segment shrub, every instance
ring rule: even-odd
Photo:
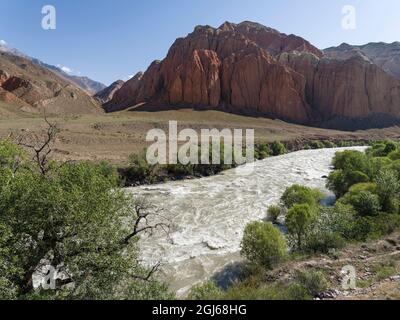
[[[309,230],[313,223],[316,219],[316,212],[307,204],[297,204],[290,209],[287,214],[286,221],[286,225],[288,229],[289,234],[296,239],[298,249],[302,249],[303,240],[306,234]]]
[[[309,272],[298,272],[296,276],[296,282],[300,284],[310,295],[314,297],[323,292],[327,290],[329,286],[329,284],[325,277],[323,273],[319,271],[313,271]]]
[[[398,198],[400,191],[400,184],[395,174],[392,170],[385,169],[380,171],[376,178],[377,192],[379,196],[383,211],[391,213],[397,213],[399,205],[397,197]]]
[[[345,196],[341,201],[346,204],[349,204],[353,206],[359,215],[364,216],[375,216],[380,212],[381,208],[380,201],[378,196],[368,191],[359,191],[361,192],[350,194],[349,196]]]
[[[330,250],[335,249],[341,249],[345,247],[346,243],[345,239],[338,233],[328,232],[324,232],[320,233],[315,233],[308,237],[306,243],[305,250],[310,252],[317,253],[322,253],[326,254],[330,252]]]
[[[282,261],[286,256],[287,250],[286,241],[281,232],[270,223],[260,222],[255,222],[246,226],[241,245],[241,253],[250,261],[260,265],[268,269],[272,269]]]
[[[271,147],[271,152],[273,156],[277,156],[282,155],[286,153],[286,147],[280,142],[276,141],[272,143],[270,149]]]
[[[299,185],[293,185],[285,190],[284,194],[281,198],[282,203],[289,209],[293,207],[294,205],[299,204],[307,204],[312,207],[315,207],[318,203],[323,197],[322,193],[318,190]]]
[[[280,215],[281,215],[282,209],[281,207],[276,205],[273,205],[269,207],[267,213],[269,218],[275,223]]]
[[[200,284],[194,285],[191,289],[189,294],[188,297],[189,300],[215,300],[219,299],[222,294],[221,290],[218,288],[214,281],[207,281],[205,282]]]

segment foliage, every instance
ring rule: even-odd
[[[285,190],[284,194],[281,198],[282,203],[284,204],[286,208],[290,209],[297,204],[307,204],[311,207],[316,207],[320,201],[323,197],[322,193],[318,190],[299,185],[293,185]]]
[[[283,143],[276,141],[272,143],[270,147],[271,148],[271,152],[273,156],[277,156],[285,154],[287,150],[286,149],[285,145]]]
[[[198,284],[192,287],[188,296],[189,301],[190,300],[217,300],[221,297],[222,293],[222,292],[213,281],[206,281],[206,282]]]
[[[298,284],[304,288],[308,293],[310,295],[313,297],[317,296],[318,294],[323,292],[327,290],[329,286],[329,284],[325,277],[323,273],[319,271],[313,271],[309,272],[298,272],[296,276],[296,280]]]
[[[250,261],[260,265],[268,269],[271,269],[284,260],[287,252],[286,242],[279,230],[270,223],[262,222],[254,222],[247,225],[245,229],[241,245],[241,253]]]
[[[138,213],[134,208],[134,203],[120,190],[115,170],[105,163],[97,164],[82,162],[57,164],[53,163],[44,170],[38,170],[37,163],[29,160],[16,162],[14,157],[22,155],[23,151],[12,145],[1,143],[0,153],[2,164],[0,186],[0,225],[1,231],[0,245],[0,292],[3,297],[12,296],[19,299],[120,299],[165,298],[170,297],[166,287],[153,279],[153,271],[141,265],[138,258],[137,234],[133,232],[134,222],[138,220]],[[50,265],[57,269],[57,274],[64,274],[64,279],[58,279],[56,290],[33,290],[33,276],[38,270]]]
[[[298,249],[302,249],[303,241],[307,233],[316,219],[316,212],[307,204],[296,204],[288,211],[286,219],[286,225],[288,229],[289,234],[296,239]]]
[[[269,207],[267,211],[268,216],[272,221],[272,222],[276,223],[277,219],[278,219],[282,212],[282,208],[281,207],[276,205],[273,205]]]

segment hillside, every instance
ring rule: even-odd
[[[20,56],[5,52],[0,52],[0,100],[17,108],[36,113],[44,111],[49,114],[93,114],[103,112],[97,102],[81,89],[62,78],[58,76],[53,72],[27,59]]]

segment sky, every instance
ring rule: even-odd
[[[145,70],[154,59],[163,59],[176,38],[185,36],[192,31],[196,25],[209,25],[217,27],[225,21],[237,23],[247,20],[258,22],[288,34],[295,34],[303,37],[319,48],[335,46],[345,42],[352,44],[362,44],[370,42],[389,42],[400,41],[400,0],[200,0],[34,0],[0,0],[0,43],[4,43],[45,62],[62,67],[73,74],[84,75],[108,85],[119,79],[125,80],[137,72]],[[42,29],[42,7],[51,4],[56,10],[56,30],[46,30]],[[342,11],[347,4],[355,8],[355,29],[343,29],[342,20],[347,17]]]

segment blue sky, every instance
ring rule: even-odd
[[[0,0],[0,39],[5,41],[11,46],[51,64],[65,66],[74,71],[108,84],[118,79],[123,79],[141,70],[145,70],[152,60],[164,58],[168,49],[175,39],[191,32],[196,25],[203,24],[218,26],[225,21],[238,22],[245,20],[255,21],[277,29],[282,32],[300,35],[319,47],[324,48],[346,42],[353,44],[361,44],[373,41],[382,41],[387,42],[400,41],[400,1],[396,0],[213,0],[67,0]],[[44,31],[41,27],[41,10],[44,5],[54,5],[57,11],[57,29]],[[356,30],[344,30],[341,23],[342,17],[342,9],[344,5],[352,5],[356,8],[357,26]]]

